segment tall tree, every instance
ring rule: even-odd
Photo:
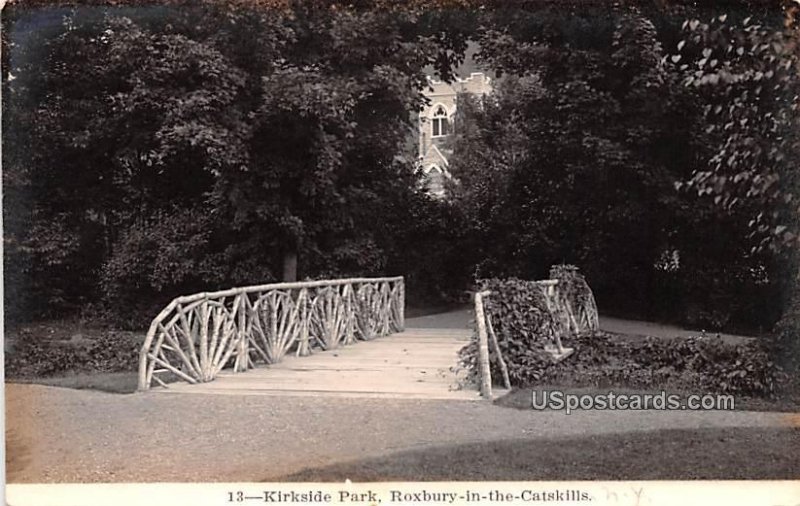
[[[413,157],[406,156],[413,115],[424,101],[425,69],[433,64],[445,75],[459,58],[459,44],[442,35],[441,25],[413,9],[380,10],[336,3],[294,2],[275,8],[235,2],[190,4],[184,8],[92,8],[61,11],[46,23],[51,28],[35,45],[40,55],[14,67],[12,79],[6,79],[6,110],[22,121],[14,151],[5,155],[7,185],[16,204],[7,261],[32,267],[31,278],[64,288],[62,300],[97,291],[99,278],[107,300],[145,300],[155,305],[180,292],[231,283],[248,283],[294,277],[379,273],[387,264],[387,252],[401,236],[403,206],[419,204]],[[34,14],[31,24],[44,23]]]
[[[709,202],[674,191],[674,182],[689,178],[696,159],[704,155],[703,141],[695,135],[703,117],[691,114],[698,102],[692,91],[683,86],[680,73],[663,48],[653,23],[638,11],[622,11],[592,24],[573,18],[500,19],[488,26],[480,42],[486,63],[512,76],[503,79],[494,97],[480,106],[461,107],[462,116],[452,170],[461,183],[456,196],[482,237],[482,275],[544,276],[550,264],[567,261],[582,266],[605,308],[644,316],[677,318],[720,328],[741,314],[739,324],[770,320],[771,316],[759,315],[756,307],[742,302],[742,293],[760,293],[759,269],[764,267],[765,258],[749,255],[749,247],[736,239],[747,226],[741,215],[716,217]]]
[[[773,299],[770,304],[783,314],[777,329],[776,360],[796,372],[800,366],[800,274],[797,251],[800,244],[800,178],[797,171],[800,149],[800,114],[800,43],[799,6],[794,2],[783,2],[783,13],[774,8],[761,18],[748,17],[736,19],[723,14],[706,22],[694,18],[684,22],[684,38],[679,43],[682,61],[686,86],[697,90],[704,100],[704,114],[711,153],[680,186],[714,203],[718,212],[724,214],[738,213],[747,216],[750,233],[741,240],[750,247],[754,255],[773,250],[781,265],[772,273],[785,286],[783,299]]]
[[[725,15],[713,18],[708,24],[692,18],[684,23],[686,37],[678,44],[684,55],[685,85],[697,89],[705,98],[706,133],[715,149],[705,165],[698,167],[684,185],[702,195],[708,195],[723,210],[743,209],[750,214],[754,250],[766,247],[797,247],[800,236],[797,226],[799,178],[796,169],[800,148],[798,102],[800,91],[800,52],[798,24],[795,18],[798,6],[787,7],[784,27],[778,27],[775,19],[765,19],[759,22],[750,17],[738,22],[731,20]]]

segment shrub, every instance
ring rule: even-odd
[[[10,377],[26,378],[31,377],[45,377],[74,372],[116,372],[133,371],[137,367],[142,339],[140,335],[125,332],[109,331],[96,338],[80,342],[34,339],[24,339],[17,343],[12,351],[6,355],[6,374]]]
[[[484,309],[491,321],[507,364],[510,378],[514,383],[525,383],[537,380],[543,376],[552,362],[551,356],[543,350],[545,345],[554,343],[557,335],[564,336],[569,335],[573,316],[578,322],[579,328],[596,328],[596,307],[591,290],[575,266],[567,265],[556,265],[551,268],[551,277],[559,280],[558,300],[547,301],[546,288],[537,282],[515,279],[487,279],[478,281],[479,290],[489,290],[492,294],[484,299]],[[462,355],[468,361],[472,355],[477,355],[477,349],[474,345]]]
[[[140,348],[142,344],[142,336],[126,332],[119,332],[111,331],[103,334],[97,339],[92,340],[86,351],[88,357],[87,366],[90,371],[99,372],[117,372],[132,371],[137,368]]]
[[[211,217],[198,209],[183,209],[171,213],[160,212],[146,220],[135,223],[126,230],[114,246],[113,252],[104,264],[101,275],[101,285],[109,311],[109,319],[117,325],[126,328],[140,328],[147,324],[169,300],[176,296],[194,292],[200,287],[206,287],[205,281],[213,277],[209,244],[211,232]]]
[[[493,279],[479,281],[479,290],[488,290],[492,294],[484,299],[485,314],[490,318],[494,329],[498,337],[503,336],[500,345],[504,354],[515,357],[524,355],[526,351],[535,348],[541,348],[546,343],[554,341],[557,332],[563,332],[563,320],[555,317],[549,309],[546,298],[541,287],[534,282],[515,279],[502,280]]]
[[[576,350],[572,355],[556,364],[541,350],[530,349],[516,355],[504,354],[512,385],[522,387],[540,384],[560,384],[566,386],[575,386],[653,388],[670,388],[764,397],[772,396],[779,390],[783,376],[781,370],[771,359],[766,347],[758,340],[738,345],[726,343],[718,338],[681,338],[667,339],[649,338],[636,342],[617,335],[600,332],[582,334],[570,339],[567,344]],[[461,365],[469,371],[471,380],[477,380],[477,347],[474,340],[460,351]],[[500,383],[499,366],[494,350],[490,350],[490,362],[494,381]]]
[[[68,342],[50,341],[31,341],[22,342],[17,344],[13,353],[6,354],[6,376],[11,377],[46,377],[85,367],[87,356],[84,350],[75,346]]]
[[[650,338],[635,340],[602,332],[583,332],[571,336],[559,317],[549,310],[540,286],[531,281],[511,280],[483,280],[478,287],[493,292],[485,300],[485,311],[491,319],[512,385],[521,387],[539,384],[555,384],[598,387],[621,386],[640,388],[676,388],[754,396],[771,396],[776,393],[784,376],[779,366],[775,364],[765,342],[753,340],[742,344],[727,343],[719,338],[680,338],[666,339]],[[460,351],[461,368],[468,370],[467,381],[476,381],[478,368],[477,338]],[[573,354],[556,364],[543,347],[553,340],[557,332],[561,334],[563,344],[574,349]],[[490,364],[494,382],[500,381],[498,356],[490,346]],[[564,292],[571,300],[585,289],[571,290],[568,285]]]

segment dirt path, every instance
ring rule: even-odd
[[[601,315],[599,321],[600,329],[609,332],[635,336],[647,336],[665,338],[699,336],[703,333],[703,329],[688,329],[673,325],[645,321],[616,318]],[[457,328],[462,329],[471,328],[471,321],[474,317],[471,308],[466,307],[461,309],[413,318],[406,320],[406,326],[410,328]],[[719,336],[729,342],[740,342],[749,337],[723,333]],[[708,332],[708,336],[716,336],[715,332]]]
[[[167,395],[147,394],[119,395],[32,385],[6,385],[8,482],[242,481],[274,479],[308,468],[428,446],[522,438],[547,438],[672,428],[781,426],[798,422],[795,415],[741,412],[579,412],[568,416],[558,412],[532,412],[502,408],[486,403],[453,401],[296,397]]]
[[[639,336],[648,336],[661,338],[686,337],[694,336],[695,337],[703,335],[703,329],[687,329],[673,325],[635,320],[629,320],[604,316],[600,315],[600,330],[621,334]],[[745,336],[722,333],[718,335],[724,340],[733,343],[739,343],[751,338]],[[718,334],[714,332],[707,332],[705,336],[712,337]]]

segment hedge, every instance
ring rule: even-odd
[[[107,331],[99,337],[79,342],[35,339],[24,339],[15,344],[13,350],[6,355],[6,376],[13,378],[45,377],[74,372],[123,372],[136,370],[138,362],[142,336],[134,333],[115,331]]]

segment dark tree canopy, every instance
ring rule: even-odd
[[[4,18],[3,94],[6,303],[12,318],[71,313],[95,303],[109,310],[116,324],[140,325],[171,297],[182,293],[289,278],[402,273],[414,294],[438,301],[463,294],[477,274],[543,278],[552,263],[579,264],[597,294],[602,310],[721,327],[744,325],[769,328],[784,307],[774,303],[796,272],[788,258],[799,234],[796,223],[796,35],[794,24],[780,25],[787,12],[764,2],[717,2],[697,7],[693,2],[516,2],[370,0],[351,2],[229,0],[225,2],[169,2],[162,5],[30,8],[14,3]],[[421,189],[413,140],[429,74],[450,81],[475,47],[479,64],[495,77],[495,92],[482,102],[460,96],[452,146],[450,199],[436,200]]]
[[[393,12],[297,2],[285,10],[209,4],[190,8],[121,8],[60,10],[56,15],[22,14],[13,26],[6,92],[6,125],[15,124],[12,150],[5,156],[5,185],[8,195],[7,266],[15,266],[20,277],[14,283],[29,292],[34,285],[72,300],[77,293],[97,293],[126,304],[159,305],[168,296],[218,283],[249,283],[280,279],[283,259],[299,256],[300,276],[381,273],[387,264],[387,249],[395,239],[384,227],[398,215],[398,206],[425,205],[415,182],[413,157],[406,156],[405,146],[413,129],[412,114],[422,106],[427,67],[434,66],[446,73],[460,51],[447,45],[458,38],[442,38],[440,24],[411,10]]]
[[[476,261],[482,275],[543,277],[551,264],[565,262],[582,266],[603,306],[648,317],[678,319],[713,328],[758,322],[768,328],[781,312],[774,302],[783,288],[786,268],[780,257],[765,251],[753,252],[747,239],[749,215],[741,209],[719,209],[715,202],[675,189],[675,184],[691,178],[694,168],[715,156],[708,143],[706,118],[702,113],[705,97],[684,86],[684,76],[671,50],[664,47],[655,24],[639,10],[608,12],[595,24],[577,17],[497,18],[481,33],[481,56],[488,65],[505,73],[492,97],[479,104],[464,98],[457,127],[456,156],[450,167],[458,180],[453,191],[458,205],[464,209],[472,229],[478,235]]]

